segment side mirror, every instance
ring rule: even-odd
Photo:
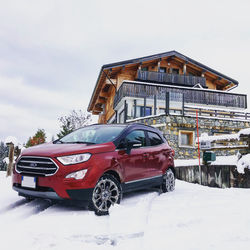
[[[127,144],[126,149],[126,153],[129,154],[131,153],[132,148],[137,148],[142,147],[142,143],[140,141],[136,140],[132,141],[128,141]]]

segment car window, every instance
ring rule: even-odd
[[[157,133],[151,132],[148,131],[148,134],[150,146],[153,146],[162,144],[162,140],[161,138]]]
[[[99,144],[109,142],[114,140],[120,134],[121,134],[125,127],[123,126],[106,126],[97,125],[99,126],[94,126],[86,127],[79,129],[71,133],[60,139],[59,143],[80,143]]]
[[[128,141],[140,141],[142,145],[142,146],[146,146],[146,139],[145,134],[143,130],[135,130],[131,132],[127,135],[125,140]]]

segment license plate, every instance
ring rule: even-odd
[[[32,188],[36,188],[36,177],[22,176],[21,186],[24,187]]]

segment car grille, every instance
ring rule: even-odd
[[[25,174],[39,176],[48,176],[53,175],[57,172],[58,168],[58,167],[54,162],[52,159],[44,157],[30,157],[22,156],[18,161],[16,165],[16,171],[21,174]]]

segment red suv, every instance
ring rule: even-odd
[[[134,124],[120,124],[102,125],[104,124],[93,125],[81,128],[53,142],[39,145],[24,150],[18,159],[15,165],[13,177],[13,189],[17,191],[20,195],[30,199],[37,197],[55,200],[65,200],[88,204],[90,209],[94,210],[97,215],[102,215],[107,214],[110,206],[120,202],[122,197],[122,193],[150,187],[160,187],[163,192],[173,191],[175,186],[174,152],[168,144],[166,140],[158,129],[141,124],[136,123]]]

